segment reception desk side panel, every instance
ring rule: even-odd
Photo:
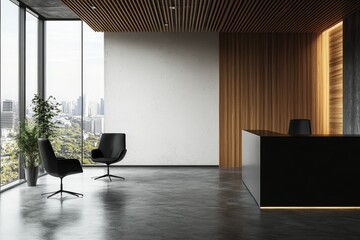
[[[287,206],[292,207],[296,206],[307,207],[343,207],[360,206],[360,137],[345,136],[333,137],[334,136],[320,137],[315,136],[305,137],[295,137],[261,137],[261,206],[271,207],[272,206]]]
[[[260,174],[261,176],[260,169],[260,147],[261,137],[255,134],[243,130],[242,133],[242,179],[244,183],[255,200],[259,206],[261,205],[260,186]]]

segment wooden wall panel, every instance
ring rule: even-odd
[[[289,120],[293,118],[309,118],[312,122],[312,129],[314,133],[326,133],[328,123],[325,109],[327,103],[328,95],[326,94],[328,86],[323,80],[326,71],[321,72],[316,69],[323,69],[324,62],[322,56],[326,54],[322,44],[326,41],[324,35],[311,33],[222,33],[220,37],[220,166],[224,168],[241,167],[241,129],[265,129],[283,133],[287,133]]]
[[[343,39],[342,24],[339,24],[329,30],[329,92],[329,132],[335,134],[343,134]]]

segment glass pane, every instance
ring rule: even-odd
[[[83,164],[91,164],[93,163],[90,158],[90,151],[98,146],[100,135],[103,131],[104,121],[104,34],[95,32],[85,23],[83,23],[83,76],[84,98],[84,116],[83,131],[84,141]]]
[[[1,166],[1,186],[10,182],[18,179],[18,171],[19,163],[14,151],[15,144],[14,135],[16,132],[19,117],[18,104],[18,80],[19,70],[18,72],[19,60],[19,51],[18,47],[19,41],[19,9],[16,5],[9,1],[1,1],[1,107],[1,156],[0,160]]]
[[[58,102],[62,104],[60,115],[56,119],[60,124],[59,134],[52,142],[55,151],[58,156],[69,158],[75,158],[81,160],[81,104],[82,100],[81,95],[81,21],[46,21],[46,96],[52,95],[56,98]]]
[[[31,101],[34,96],[37,92],[38,67],[38,27],[38,19],[31,14],[27,12],[26,15],[26,100],[26,118],[31,118],[33,114],[31,106]]]

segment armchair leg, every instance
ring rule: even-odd
[[[59,191],[54,191],[52,192],[43,193],[40,195],[46,195],[56,193]]]
[[[124,180],[126,179],[123,177],[118,176],[110,174],[109,171],[109,165],[107,165],[107,174],[102,175],[97,177],[94,177],[94,181],[95,180],[105,177],[109,177],[109,180],[112,181],[111,177],[118,178]]]
[[[118,176],[110,174],[105,174],[97,177],[93,177],[94,180],[101,179],[99,178],[109,177],[109,180],[112,181],[111,177],[118,178],[124,180],[126,179],[123,177]]]
[[[109,175],[105,174],[97,177],[93,177],[95,181],[96,180],[107,176]]]
[[[44,193],[40,195],[52,194],[47,197],[48,198],[49,198],[55,195],[60,193],[62,196],[62,193],[67,193],[73,195],[77,197],[83,197],[83,194],[69,191],[63,190],[57,190],[59,191],[48,193]]]
[[[45,195],[50,194],[47,198],[49,198],[59,193],[60,193],[62,197],[62,194],[63,192],[66,193],[73,195],[77,197],[83,197],[83,194],[69,191],[65,190],[63,190],[62,178],[61,177],[60,190],[53,192],[42,193],[41,195]]]
[[[48,198],[49,198],[59,193],[61,193],[61,190],[58,190],[58,191],[46,193],[40,194],[43,195],[52,194],[47,197]]]
[[[78,197],[81,197],[79,196],[83,197],[83,194],[70,191],[65,190],[61,191],[69,194],[74,195]]]
[[[110,174],[109,177],[119,178],[120,179],[125,180],[125,178],[123,177],[118,176]]]

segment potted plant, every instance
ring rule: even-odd
[[[15,137],[17,145],[17,149],[16,150],[17,154],[21,153],[24,157],[25,176],[27,180],[28,186],[36,186],[39,169],[39,166],[41,166],[41,161],[38,146],[38,138],[49,138],[55,136],[57,126],[53,119],[60,111],[59,106],[61,105],[54,100],[56,100],[52,95],[46,99],[42,98],[38,95],[36,93],[32,101],[34,115],[32,120],[25,120],[19,124],[19,130]]]
[[[32,100],[32,109],[34,113],[33,119],[38,131],[38,138],[46,138],[48,139],[53,137],[56,135],[56,131],[58,127],[57,122],[52,119],[60,113],[60,104],[56,102],[56,97],[50,96],[46,99],[42,98],[37,93]],[[43,166],[40,164],[40,172],[44,172]]]
[[[34,113],[33,118],[39,132],[39,137],[45,138],[49,138],[55,136],[57,127],[57,123],[52,119],[60,113],[60,108],[59,110],[60,105],[61,104],[57,103],[55,97],[51,96],[50,96],[46,99],[41,98],[39,95],[35,94],[34,98],[32,99],[32,103],[33,107],[32,109]]]
[[[25,120],[24,122],[20,123],[19,128],[19,132],[15,135],[15,140],[17,144],[17,153],[23,154],[24,158],[25,175],[27,182],[28,186],[36,186],[38,174],[38,167],[40,163],[38,147],[37,138],[38,140],[38,130],[35,124],[31,121]]]

